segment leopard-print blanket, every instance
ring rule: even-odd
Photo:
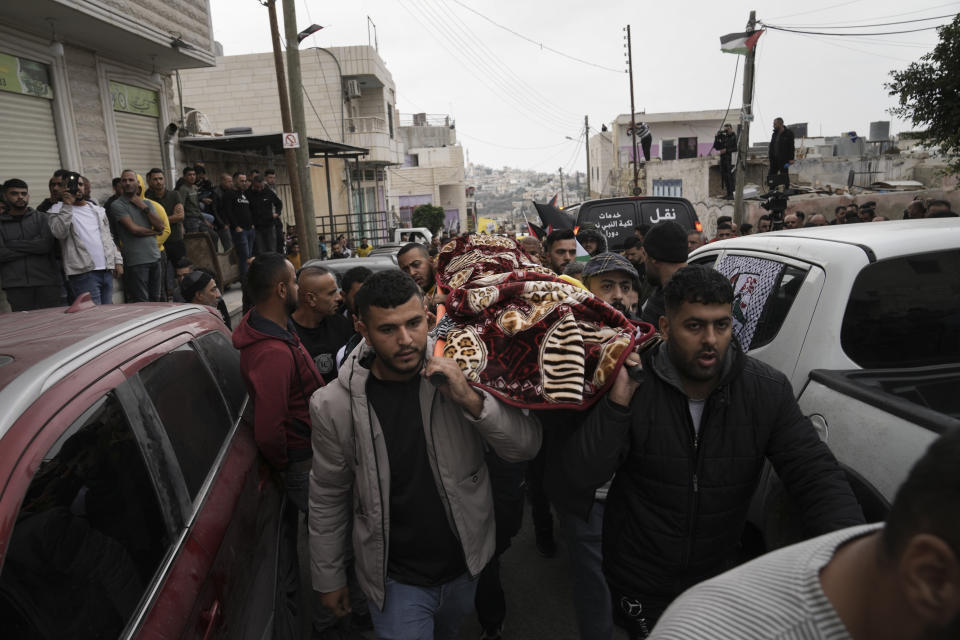
[[[441,325],[446,335],[445,356],[456,360],[472,384],[487,390],[509,404],[532,409],[571,408],[585,409],[604,394],[629,352],[654,335],[653,327],[645,323],[635,326],[626,317],[582,288],[561,279],[545,268],[532,263],[512,239],[496,236],[474,235],[452,241],[439,251],[437,270],[438,285],[447,292],[447,318]]]

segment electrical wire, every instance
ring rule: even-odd
[[[871,19],[878,20],[900,17],[908,15],[913,15],[927,11],[930,11],[947,7],[957,7],[958,3],[956,1],[910,11],[893,14],[889,14],[880,16],[875,16]],[[830,23],[823,23],[809,26],[812,28],[822,27]],[[776,21],[790,16],[780,16],[778,17],[771,18],[771,20]],[[804,15],[802,14],[793,14],[796,15]]]
[[[567,128],[571,123],[562,121],[540,106],[528,106],[524,101],[496,82],[496,73],[491,73],[489,78],[482,70],[482,65],[477,65],[481,73],[476,73],[473,62],[460,53],[455,53],[455,49],[463,44],[458,42],[455,38],[447,36],[446,31],[430,17],[425,15],[423,21],[417,13],[414,13],[404,0],[398,0],[399,4],[428,32],[435,37],[440,45],[455,59],[459,62],[482,84],[495,94],[507,101],[512,101],[514,107],[526,113],[537,124],[554,132],[556,128]],[[445,38],[450,38],[451,46],[447,45]],[[427,25],[424,20],[432,24]]]
[[[504,145],[488,141],[469,134],[459,133],[456,135],[471,139],[480,143],[509,150],[526,151],[536,151],[553,148],[566,144],[566,140],[555,144],[536,147],[517,147]]]
[[[954,13],[950,14],[909,20],[880,23],[875,23],[859,25],[839,25],[835,26],[815,25],[802,26],[796,25],[787,25],[788,27],[796,29],[807,29],[811,28],[832,29],[847,29],[845,28],[856,29],[900,25],[949,18],[954,18],[957,14]]]
[[[732,101],[736,85],[736,81],[738,76],[739,67],[739,63],[741,56],[737,54],[736,58],[735,71],[729,97],[727,108],[718,128],[722,128],[726,122],[730,109],[732,105]]]
[[[938,25],[908,30],[904,30],[885,32],[853,33],[834,33],[818,31],[810,31],[787,28],[763,23],[763,27],[769,29],[793,33],[837,37],[855,37],[874,36],[893,35],[926,31],[937,29],[946,25]]]
[[[817,13],[829,11],[863,1],[864,0],[848,0],[848,1],[825,7],[782,16],[779,16],[771,19],[776,20],[804,15],[808,15],[812,13]]]
[[[438,30],[454,48],[458,49],[465,55],[470,56],[473,63],[480,72],[485,74],[518,104],[522,104],[539,117],[548,119],[558,127],[565,128],[569,126],[568,121],[552,111],[544,111],[542,107],[543,101],[550,102],[548,98],[542,97],[538,103],[522,92],[518,94],[514,93],[513,89],[502,76],[501,70],[494,67],[492,63],[480,53],[476,52],[470,44],[472,39],[462,37],[447,27],[441,16],[433,14],[429,4],[424,2],[425,7],[420,7],[419,0],[407,0],[413,4],[417,5],[427,19],[433,23]]]
[[[801,33],[797,33],[800,37],[804,37],[819,43],[825,44],[870,56],[892,60],[904,63],[910,63],[914,61],[873,52],[842,44],[834,40]]]
[[[334,118],[336,117],[336,109],[329,91],[324,69],[323,64],[320,58],[318,48],[314,48],[314,52],[321,75],[328,103]],[[337,93],[340,97],[341,101],[341,121],[340,125],[341,131],[341,143],[344,139],[344,134],[345,124],[343,121],[343,87],[339,85]],[[305,0],[304,5],[310,24],[314,24],[309,7],[309,3]],[[338,85],[342,83],[342,76],[338,81]],[[329,135],[324,127],[325,134],[329,137]],[[307,93],[305,87],[303,92]],[[321,127],[323,127],[322,120],[321,121]],[[320,119],[318,114],[318,120]]]
[[[510,33],[515,36],[539,47],[539,48],[564,57],[571,60],[590,66],[615,73],[621,74],[622,70],[609,67],[578,58],[558,50],[545,45],[541,42],[535,40],[517,32],[510,28],[496,22],[490,18],[465,4],[459,0],[451,0],[473,14],[474,14],[497,27]]]

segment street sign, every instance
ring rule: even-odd
[[[283,149],[296,149],[300,147],[298,133],[294,132],[289,133],[283,133]]]

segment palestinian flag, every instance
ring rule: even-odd
[[[542,241],[546,237],[547,233],[545,229],[528,221],[527,224],[529,235],[534,237]]]
[[[582,246],[577,239],[576,244],[576,256],[575,260],[578,262],[588,262],[592,257]]]
[[[552,204],[542,204],[534,202],[534,206],[545,228],[549,231],[561,229],[573,229],[576,221],[573,216],[558,209]]]
[[[754,50],[758,40],[764,30],[758,30],[753,32],[733,33],[725,35],[720,38],[722,52],[743,55]]]

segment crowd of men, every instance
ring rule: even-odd
[[[168,190],[162,171],[123,172],[103,208],[90,197],[88,180],[59,170],[40,209],[29,208],[29,186],[16,178],[2,184],[7,211],[0,216],[3,288],[15,309],[49,307],[87,291],[95,303],[111,303],[113,275],[123,276],[127,300],[163,300],[167,272],[180,299],[216,307],[223,303],[212,274],[193,268],[183,247],[183,233],[207,232],[214,243],[238,248],[250,308],[232,332],[252,404],[255,440],[265,460],[282,478],[289,503],[308,521],[311,585],[317,596],[308,613],[315,638],[357,637],[371,628],[378,638],[459,638],[462,621],[475,610],[482,640],[510,637],[506,603],[511,586],[500,581],[499,560],[519,530],[525,502],[530,501],[538,553],[546,559],[557,555],[556,524],[563,538],[574,589],[572,603],[581,639],[611,640],[616,624],[632,638],[954,638],[960,630],[960,523],[951,507],[960,492],[960,434],[948,434],[931,448],[898,495],[886,527],[868,524],[841,467],[800,410],[786,376],[742,352],[733,339],[732,286],[720,273],[686,260],[707,238],[672,221],[639,227],[620,252],[609,251],[604,236],[593,229],[563,229],[518,241],[525,258],[592,294],[633,322],[653,325],[663,342],[629,355],[604,396],[588,410],[523,410],[468,382],[456,361],[436,353],[429,331],[447,294],[437,283],[437,247],[410,242],[397,255],[398,268],[375,273],[359,265],[339,276],[323,266],[295,267],[278,221],[281,205],[268,176],[224,175],[213,189],[189,166],[175,190]],[[738,567],[747,509],[768,460],[801,510],[808,541]],[[914,202],[908,217],[943,215],[943,202]],[[873,206],[845,209],[839,224],[871,221]],[[782,220],[787,228],[822,224],[793,212]],[[729,220],[719,220],[715,240],[737,235]],[[761,216],[757,234],[779,225]],[[344,237],[332,244],[338,254],[350,249]],[[578,262],[578,243],[592,256]]]

